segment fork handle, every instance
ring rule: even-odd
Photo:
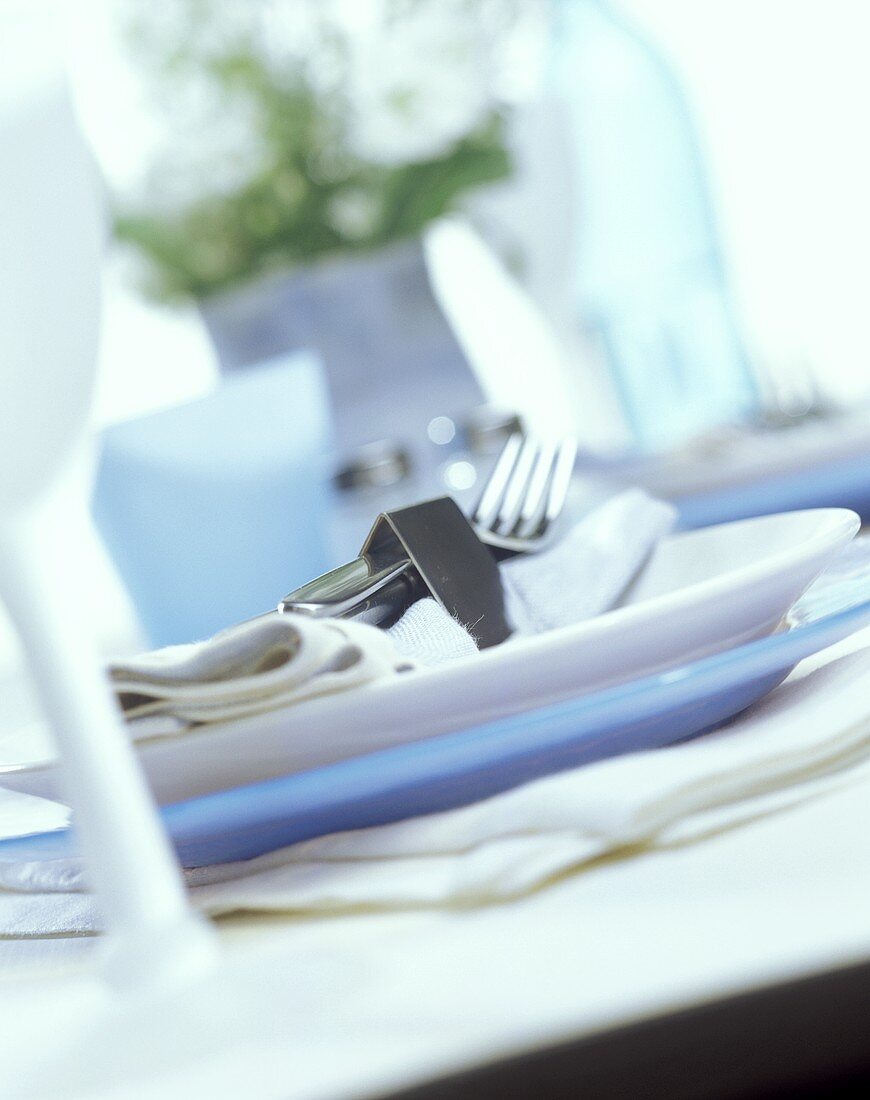
[[[382,567],[376,566],[368,556],[362,556],[326,573],[286,595],[278,606],[279,613],[294,612],[317,617],[351,617],[361,619],[374,625],[387,625],[407,607],[416,585],[410,560],[403,559]]]

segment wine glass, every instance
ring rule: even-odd
[[[103,220],[95,171],[76,125],[64,74],[61,17],[53,4],[16,4],[0,12],[0,285],[0,591],[17,627],[63,762],[74,819],[109,934],[113,974],[139,982],[203,963],[211,954],[212,932],[188,907],[178,867],[137,764],[89,634],[89,609],[80,605],[76,577],[57,565],[65,535],[64,516],[86,508],[86,489],[69,476],[77,452],[85,445],[96,369]]]
[[[293,1068],[285,1051],[288,1022],[330,1007],[328,983],[311,990],[295,953],[256,950],[218,960],[214,930],[188,906],[180,873],[88,635],[89,609],[79,604],[76,578],[56,565],[65,534],[63,516],[85,508],[85,491],[67,474],[85,440],[96,362],[102,222],[93,169],[76,126],[62,72],[62,51],[51,51],[56,5],[28,0],[0,13],[0,361],[0,592],[20,633],[62,758],[76,829],[95,886],[107,934],[107,983],[87,973],[61,982],[49,980],[50,1019],[62,1011],[63,1027],[43,1027],[42,1015],[19,1011],[4,1020],[3,1096],[90,1095],[151,1081],[153,1094],[166,1095],[166,1070],[180,1068],[187,1082],[210,1072],[209,1094],[285,1098]],[[261,1059],[264,1047],[282,1070],[263,1079]]]

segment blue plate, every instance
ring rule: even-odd
[[[870,522],[870,451],[865,447],[852,454],[839,457],[821,457],[797,469],[766,472],[759,470],[754,477],[739,480],[734,483],[669,497],[678,509],[680,529],[693,529],[780,512],[825,507],[845,507],[857,512],[865,522]],[[578,459],[577,471],[595,482],[600,479],[609,487],[647,484],[648,475],[657,471],[658,459],[632,452],[615,458],[606,458],[583,452]],[[787,445],[790,431],[800,432],[800,427],[782,430],[781,440]],[[652,489],[657,495],[668,496],[664,490]]]
[[[674,503],[678,509],[681,529],[691,529],[778,512],[819,507],[847,507],[857,512],[866,523],[870,518],[870,458],[866,453],[851,458],[827,462],[813,468],[770,475],[756,481],[739,484],[677,498]]]
[[[867,540],[859,540],[796,605],[783,632],[665,672],[517,716],[296,774],[165,806],[161,813],[185,867],[247,859],[319,835],[380,824],[467,804],[548,774],[624,753],[672,744],[709,730],[748,707],[781,682],[798,662],[870,623],[870,575]],[[70,855],[74,850],[72,831],[66,830],[0,841],[0,858],[26,860]]]

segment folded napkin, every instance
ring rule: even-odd
[[[413,668],[413,663],[399,656],[389,635],[372,627],[346,620],[312,618],[300,615],[270,615],[235,626],[202,643],[172,646],[113,663],[108,671],[126,718],[133,720],[168,713],[187,724],[230,719],[274,709],[320,695],[346,690],[378,678]]]
[[[341,911],[490,904],[521,895],[558,876],[588,868],[605,853],[629,858],[674,844],[690,843],[870,777],[870,698],[865,690],[870,667],[870,629],[804,664],[762,702],[718,732],[670,748],[623,756],[548,777],[471,806],[394,824],[319,838],[249,861],[188,871],[187,878],[195,906],[209,914],[264,910],[311,914]],[[77,860],[5,864],[0,853],[0,934],[19,936],[90,932],[99,929],[99,919]],[[15,794],[19,812],[49,818],[58,814],[55,804]]]
[[[543,553],[516,556],[502,563],[501,573],[509,619],[518,634],[536,634],[587,619],[612,608],[646,560],[655,544],[673,529],[678,515],[675,508],[636,489],[629,489],[613,497],[593,510]]]
[[[319,695],[348,690],[379,678],[476,654],[472,624],[458,624],[431,598],[417,601],[388,632],[348,620],[316,619],[301,615],[267,615],[230,628],[205,641],[170,647],[111,663],[109,673],[135,738],[174,734],[191,725],[232,719],[283,707]],[[627,490],[592,511],[546,551],[515,557],[501,566],[509,616],[519,634],[534,633],[580,621],[611,608],[661,538],[674,526],[675,509],[636,490]]]

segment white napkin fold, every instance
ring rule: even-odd
[[[501,572],[508,614],[515,629],[521,634],[535,634],[591,618],[613,607],[646,560],[655,544],[673,529],[678,515],[675,508],[635,488],[618,494],[592,510],[550,548],[538,554],[518,556],[502,563]]]
[[[870,766],[870,698],[866,690],[870,665],[870,629],[805,664],[767,698],[717,733],[670,748],[624,756],[549,777],[468,807],[390,825],[314,839],[256,859],[186,872],[195,906],[210,914],[260,910],[314,914],[339,911],[490,904],[528,892],[557,876],[587,867],[606,853],[628,857],[676,843],[686,844],[866,778]],[[18,936],[84,932],[99,929],[99,918],[76,860],[4,864],[0,853],[0,934]]]
[[[430,597],[419,600],[413,604],[389,631],[389,635],[399,652],[427,667],[433,667],[458,658],[472,656],[478,652],[477,645],[465,627],[456,622],[436,600]]]
[[[344,691],[379,678],[413,668],[412,663],[400,656],[388,635],[368,625],[337,619],[315,619],[298,614],[266,616],[226,629],[205,642],[167,647],[110,664],[109,674],[127,718],[133,720],[165,713],[190,724],[221,721],[274,709],[320,695]]]

